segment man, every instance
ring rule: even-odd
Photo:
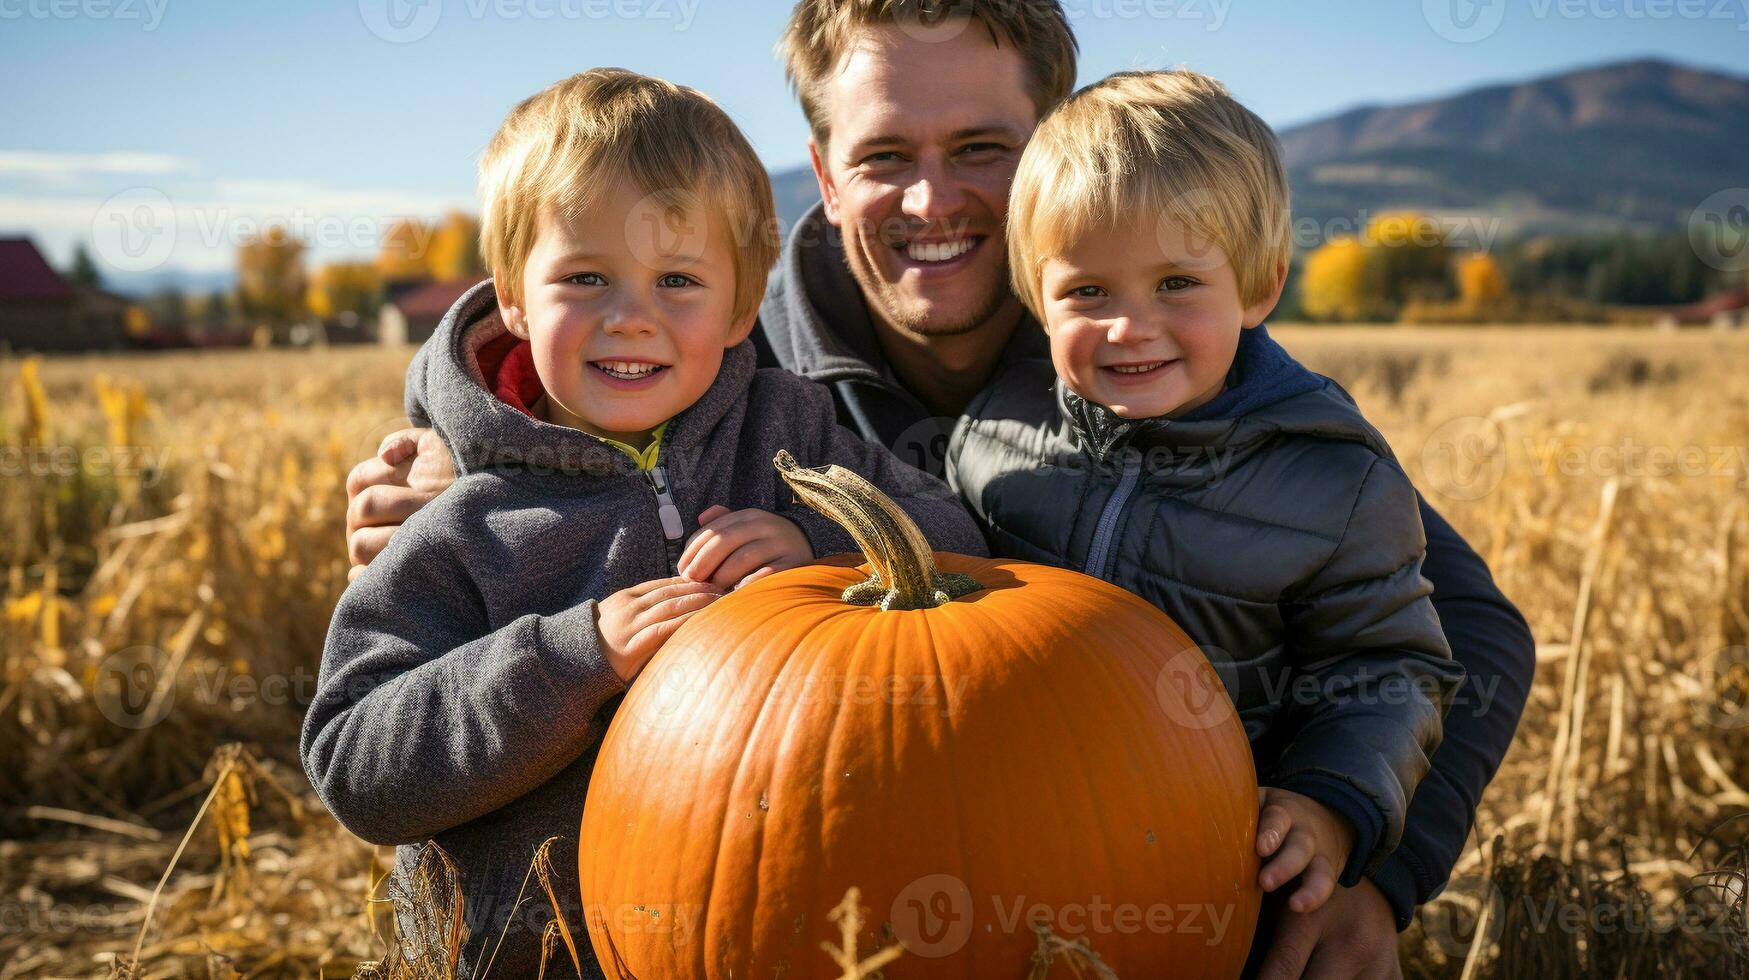
[[[888,445],[909,463],[938,472],[952,419],[1009,359],[1044,356],[1044,333],[1008,287],[1003,229],[1009,183],[1033,125],[1074,84],[1076,43],[1056,0],[973,0],[945,5],[909,0],[800,0],[780,46],[811,128],[810,155],[823,199],[794,229],[764,301],[756,337],[764,364],[781,366],[831,387],[842,423]],[[1483,561],[1425,501],[1421,507],[1428,543],[1424,571],[1455,658],[1469,672],[1446,721],[1446,735],[1410,808],[1402,844],[1374,876],[1338,893],[1317,912],[1283,914],[1259,976],[1398,977],[1395,934],[1446,881],[1469,833],[1476,804],[1510,744],[1534,670],[1534,643],[1522,618],[1494,585]],[[381,457],[360,463],[349,478],[348,544],[354,563],[369,562],[399,525],[452,479],[444,444],[429,431],[407,430],[391,436]],[[417,403],[409,411],[416,424],[426,421]]]

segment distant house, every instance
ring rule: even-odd
[[[387,296],[379,314],[378,339],[384,345],[422,343],[434,333],[443,316],[465,292],[477,284],[478,280],[467,279],[398,284],[386,287]]]
[[[130,304],[124,297],[70,283],[50,266],[31,241],[24,239],[0,239],[0,345],[15,350],[48,351],[78,351],[117,348],[126,344]]]
[[[1749,289],[1739,288],[1714,295],[1684,306],[1667,308],[1658,316],[1656,322],[1659,327],[1668,329],[1678,326],[1708,325],[1720,329],[1737,329],[1749,327]]]

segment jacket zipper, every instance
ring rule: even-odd
[[[1115,532],[1120,519],[1122,509],[1139,481],[1141,467],[1139,458],[1133,461],[1127,458],[1117,486],[1102,510],[1084,567],[1087,573],[1109,582],[1115,542]]]
[[[644,474],[655,496],[659,521],[664,537],[670,575],[678,575],[677,565],[684,533],[684,528],[680,513],[674,501],[665,467],[659,462]]]

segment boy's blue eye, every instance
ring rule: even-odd
[[[666,274],[659,281],[659,285],[668,288],[679,288],[694,284],[695,281],[689,277],[681,274]]]
[[[1101,287],[1088,285],[1090,286],[1082,286],[1071,290],[1070,295],[1079,298],[1096,298],[1104,295],[1104,291]]]
[[[592,286],[606,286],[606,280],[600,274],[592,273],[579,273],[566,277],[566,281],[577,285]]]
[[[1168,276],[1161,283],[1160,288],[1170,291],[1178,291],[1189,288],[1197,284],[1195,279],[1184,276]]]

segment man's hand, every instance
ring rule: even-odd
[[[737,588],[770,573],[802,565],[814,559],[811,545],[799,526],[788,519],[764,510],[752,509],[732,511],[721,505],[714,505],[699,516],[701,528],[688,543],[678,562],[678,570],[684,578],[698,582],[709,582],[725,590]]]
[[[1257,853],[1269,859],[1260,870],[1259,885],[1265,891],[1274,891],[1303,874],[1302,883],[1287,902],[1289,912],[1312,912],[1328,901],[1354,844],[1354,831],[1347,821],[1324,805],[1304,795],[1272,787],[1261,788],[1262,810],[1258,826]]]
[[[356,465],[348,476],[346,486],[349,501],[346,518],[349,557],[353,565],[348,578],[354,580],[383,549],[400,525],[455,481],[453,462],[446,446],[434,430],[411,428],[394,432],[383,440],[377,455]]]
[[[692,582],[679,577],[648,581],[613,594],[597,603],[597,622],[606,658],[624,682],[629,684],[673,633],[691,616],[722,596],[725,591],[710,583]]]
[[[1393,914],[1385,897],[1369,880],[1363,879],[1353,888],[1338,888],[1331,899],[1313,912],[1303,913],[1283,908],[1265,960],[1257,976],[1258,980],[1295,980],[1302,977],[1319,980],[1400,980],[1403,976],[1398,956],[1397,936]]]

